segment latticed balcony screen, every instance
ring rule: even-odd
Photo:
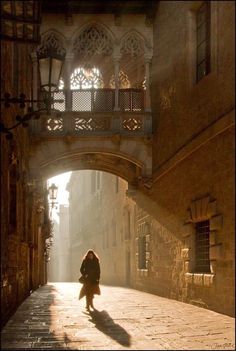
[[[209,224],[209,220],[205,221],[204,221],[196,223],[196,230],[195,251],[195,272],[204,273],[210,272],[210,268],[209,249],[209,237],[210,231]]]
[[[92,91],[78,90],[80,91],[73,91],[72,94],[72,111],[91,111],[92,109]]]
[[[72,110],[75,111],[89,111],[106,112],[113,111],[114,107],[114,90],[110,89],[96,89],[86,90],[82,89],[80,90],[73,90],[72,93]]]
[[[120,89],[119,92],[119,106],[121,111],[143,111],[144,109],[144,90],[136,89]]]
[[[68,92],[72,97],[72,111],[81,111],[107,112],[114,111],[115,103],[115,89],[80,89],[78,90],[72,90]],[[133,112],[137,112],[144,111],[144,95],[145,91],[141,89],[119,89],[119,107],[121,111]],[[52,98],[55,100],[63,99],[63,103],[55,102],[51,105],[51,108],[64,112],[66,109],[66,96],[64,90],[60,90],[57,92],[52,93]],[[42,101],[39,105],[39,108],[45,108],[45,105]],[[40,98],[43,99],[46,93],[40,93]]]
[[[53,109],[54,109],[58,110],[62,112],[65,111],[65,93],[62,91],[58,91],[60,92],[53,93],[53,99],[56,100],[61,99],[64,101],[60,103],[59,102],[55,102],[53,105]]]
[[[63,112],[65,111],[65,92],[61,90],[60,90],[57,92],[52,93],[51,98],[52,96],[53,100],[63,100],[63,102],[55,102],[51,104],[51,109],[55,109],[60,111]],[[49,97],[48,93],[46,92],[39,92],[39,96],[42,101],[45,98]],[[39,101],[38,106],[41,109],[45,109],[46,107],[45,103],[44,102],[40,102]]]

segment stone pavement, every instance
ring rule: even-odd
[[[13,349],[48,349],[59,350],[63,349],[74,350],[188,350],[235,350],[235,319],[209,310],[128,288],[101,286],[101,296],[95,296],[94,303],[97,309],[89,313],[85,309],[85,299],[78,301],[78,293],[81,286],[79,283],[52,283],[40,288],[27,298],[4,327],[1,334],[1,350]]]

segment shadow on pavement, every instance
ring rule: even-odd
[[[95,327],[99,330],[113,339],[119,343],[124,346],[130,346],[131,344],[131,336],[127,333],[125,329],[115,322],[105,310],[101,311],[99,311],[95,309],[94,311],[90,311],[89,313],[91,317],[90,321],[95,324]]]
[[[65,331],[62,336],[57,335],[56,327],[52,310],[52,306],[60,304],[61,302],[58,298],[59,294],[56,288],[52,285],[45,285],[35,290],[29,297],[25,299],[8,321],[1,332],[1,350],[38,349],[44,350],[49,348],[56,350],[69,349],[69,344],[72,342]]]

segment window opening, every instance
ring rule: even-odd
[[[209,247],[209,241],[210,229],[209,220],[205,221],[203,221],[196,223],[195,252],[195,272],[200,273],[209,273],[210,271]]]
[[[140,236],[138,242],[138,268],[141,269],[145,269],[147,268],[146,263],[146,236],[144,235],[142,236]]]

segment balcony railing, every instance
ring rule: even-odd
[[[66,92],[65,90],[60,90],[59,92],[53,93],[53,99],[62,99],[65,101],[62,103],[54,103],[53,108],[63,112],[67,110],[74,111],[84,111],[105,112],[114,111],[115,107],[115,89],[79,89],[77,90],[70,90]],[[119,89],[119,102],[118,107],[120,111],[144,111],[145,105],[145,90],[141,89]],[[71,100],[71,106],[67,103]]]
[[[118,99],[118,111],[115,111],[115,89],[96,89],[86,90],[80,90],[60,91],[53,94],[54,99],[63,99],[64,103],[54,103],[52,107],[53,111],[51,115],[44,115],[38,120],[31,121],[31,133],[43,136],[54,135],[64,135],[69,134],[73,135],[82,134],[110,134],[117,133],[131,135],[129,134],[142,135],[151,133],[152,125],[151,112],[145,112],[145,91],[140,89],[120,89]]]

